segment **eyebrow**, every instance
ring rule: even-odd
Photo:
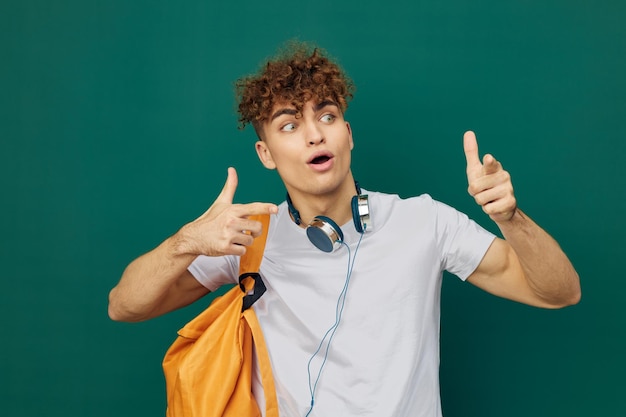
[[[295,109],[291,108],[283,108],[278,110],[270,117],[270,122],[274,120],[280,116],[287,114],[288,115],[295,115],[299,112]]]
[[[316,112],[322,109],[327,106],[333,106],[339,108],[338,104],[335,102],[331,100],[325,100],[321,102],[313,107],[313,110]]]
[[[290,108],[282,108],[273,113],[270,119],[270,122],[283,115],[291,115],[293,116],[299,113],[296,109]],[[338,104],[331,100],[325,100],[313,106],[313,110],[316,112],[322,109],[327,106],[333,106],[339,108]]]

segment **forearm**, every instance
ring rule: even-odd
[[[520,210],[516,209],[510,220],[497,223],[505,239],[516,254],[525,277],[530,287],[538,297],[555,307],[562,307],[575,304],[580,300],[581,292],[579,279],[578,275],[570,261],[558,244],[553,238]]]
[[[202,286],[186,269],[198,255],[213,256],[235,255],[240,256],[246,252],[246,247],[252,244],[255,237],[259,236],[263,229],[262,223],[250,217],[277,213],[278,209],[275,204],[267,203],[232,204],[237,182],[236,170],[229,168],[227,181],[222,191],[211,207],[202,215],[193,221],[185,225],[174,235],[150,252],[133,261],[125,270],[119,283],[109,294],[109,314],[112,319],[124,321],[138,321],[148,319],[187,305],[208,293],[208,289]]]
[[[176,235],[167,239],[156,248],[136,259],[126,267],[117,286],[112,289],[109,296],[109,315],[113,320],[126,321],[141,321],[162,314],[159,308],[171,294],[179,279],[186,271],[191,262],[195,259],[195,255],[180,252],[177,236]]]

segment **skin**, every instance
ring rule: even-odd
[[[302,115],[296,114],[293,106],[286,104],[277,104],[270,119],[264,126],[263,140],[256,142],[256,151],[265,168],[277,170],[295,206],[300,212],[304,226],[315,216],[321,214],[334,219],[339,224],[343,224],[352,218],[350,202],[356,191],[350,166],[351,160],[351,152],[354,146],[350,124],[344,120],[342,112],[336,104],[330,101],[317,104],[309,101],[303,108]],[[322,164],[309,163],[319,154],[331,158]]]
[[[480,160],[476,138],[473,132],[466,132],[463,143],[467,164],[468,191],[500,229],[504,239],[496,238],[468,281],[488,292],[501,297],[542,308],[558,308],[577,303],[581,295],[578,275],[557,243],[517,207],[510,176],[493,156],[486,155]],[[246,218],[251,215],[278,212],[275,204],[266,203],[232,204],[238,181],[235,169],[230,167],[224,188],[211,207],[200,217],[186,225],[156,248],[135,260],[126,268],[118,285],[111,290],[109,298],[109,315],[113,320],[126,321],[146,320],[190,304],[209,292],[186,269],[197,256],[243,255],[245,249],[261,231],[261,223]],[[351,128],[336,103],[309,101],[299,115],[290,104],[277,103],[269,120],[262,124],[261,139],[254,145],[260,160],[267,169],[276,169],[303,221],[303,227],[316,215],[326,215],[342,225],[352,219],[350,200],[355,193],[354,181],[350,167],[352,150],[354,146]]]
[[[175,234],[161,243],[158,247],[136,259],[127,266],[118,284],[110,291],[108,312],[111,319],[118,321],[135,322],[150,319],[190,304],[210,292],[204,287],[188,272],[187,268],[196,257],[202,254],[207,256],[244,255],[246,246],[252,243],[254,237],[259,236],[262,230],[260,222],[250,220],[246,217],[257,214],[277,213],[277,205],[267,203],[232,204],[238,182],[237,174],[234,168],[229,168],[226,182],[220,194],[208,210],[195,220],[185,225]]]
[[[467,164],[468,192],[498,226],[504,238],[495,240],[475,271],[467,280],[473,284],[494,295],[531,305],[546,308],[559,308],[578,303],[581,296],[579,277],[571,263],[556,241],[520,210],[517,205],[510,176],[492,155],[486,154],[481,162],[479,157],[477,141],[474,133],[470,131],[464,134],[464,148]]]

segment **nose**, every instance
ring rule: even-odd
[[[316,145],[324,143],[325,139],[324,134],[321,128],[314,123],[309,125],[307,132],[307,141],[310,146]]]

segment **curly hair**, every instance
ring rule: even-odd
[[[238,103],[239,121],[239,128],[243,129],[247,124],[251,124],[259,136],[261,126],[268,119],[273,108],[276,103],[291,103],[300,114],[305,104],[312,99],[317,101],[332,100],[337,104],[344,113],[354,92],[354,86],[352,81],[337,64],[329,59],[321,49],[302,42],[292,41],[275,57],[262,66],[257,74],[243,77],[236,81],[235,86]]]

